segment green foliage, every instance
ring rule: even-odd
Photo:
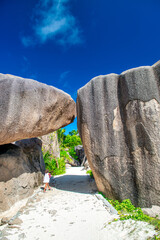
[[[44,162],[47,162],[51,160],[51,153],[50,155],[49,151],[44,152],[43,147],[42,149]]]
[[[74,148],[75,147],[71,147],[69,150],[70,157],[71,155],[74,159],[78,160],[78,156],[77,156],[75,151]]]
[[[67,153],[68,152],[63,149],[61,149],[60,152],[60,157],[64,158],[64,160],[68,160],[71,164],[72,160]]]
[[[43,151],[43,156],[46,168],[47,169],[51,172],[52,175],[57,175],[65,173],[65,161],[67,161],[70,163],[73,161],[70,156],[74,157],[73,158],[78,160],[78,158],[74,149],[75,146],[80,145],[82,144],[81,139],[78,134],[78,131],[76,130],[72,130],[67,136],[65,133],[66,130],[64,129],[58,129],[57,131],[59,146],[60,144],[60,159],[54,157],[53,154],[48,151],[46,152]],[[50,139],[53,140],[54,136],[52,135],[50,135]],[[69,150],[65,150],[66,147]],[[68,151],[69,155],[67,153]]]
[[[148,240],[160,240],[160,234],[159,234],[157,235],[156,235],[152,237],[147,239]]]
[[[74,147],[78,145],[82,145],[82,142],[80,137],[78,133],[78,130],[72,130],[67,136],[65,133],[65,129],[60,129],[57,131],[58,135],[58,139],[60,146],[60,152],[61,156],[65,157],[67,160],[72,161],[70,157],[69,159],[69,156],[64,153],[64,151],[68,151],[68,152],[74,159],[78,160],[78,158],[74,149]],[[69,150],[63,150],[67,148]]]
[[[45,164],[46,170],[47,168],[52,175],[57,175],[64,174],[65,172],[65,162],[64,158],[59,158],[55,159],[52,154],[48,153],[50,152],[48,151],[44,153],[43,152],[43,156]]]
[[[78,135],[78,130],[71,130],[73,131],[69,132],[69,135],[73,136],[74,135]]]
[[[121,203],[117,200],[108,200],[115,208],[117,211],[129,212],[130,213],[136,210],[137,208],[134,207],[131,202],[130,199],[126,199],[121,202]]]
[[[49,135],[51,141],[54,141],[56,135],[55,134],[57,133],[54,132]]]
[[[68,135],[65,134],[65,129],[58,129],[57,133],[58,135],[58,140],[60,144],[60,147],[64,148],[69,147],[73,147],[79,145],[83,144],[82,143],[80,136],[78,135],[78,131],[74,130],[71,131],[71,133],[70,131]]]
[[[80,137],[76,135],[72,135],[72,136],[68,134],[65,138],[63,142],[63,147],[74,147],[78,145],[82,145],[81,138]]]
[[[160,220],[156,218],[153,218],[149,216],[144,214],[141,208],[137,207],[137,208],[131,203],[130,199],[126,199],[121,202],[117,200],[112,200],[107,198],[101,193],[100,193],[103,197],[107,199],[110,204],[113,205],[118,212],[120,216],[119,217],[120,220],[125,220],[130,219],[140,221],[148,222],[150,224],[154,225],[156,230],[160,230]],[[160,239],[160,238],[157,238],[157,236],[153,236],[156,237],[152,239]],[[116,222],[119,219],[115,219]]]
[[[58,143],[59,141],[60,145],[64,143],[63,142],[66,136],[65,133],[66,130],[64,129],[58,129],[57,131],[58,139]]]
[[[91,178],[94,178],[92,171],[93,170],[88,170],[86,173],[90,175]]]

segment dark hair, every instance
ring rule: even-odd
[[[45,173],[49,173],[49,170],[47,169],[46,168]]]

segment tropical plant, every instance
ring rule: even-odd
[[[54,157],[53,154],[53,152],[48,152],[50,151],[44,152],[43,150],[43,156],[45,163],[46,168],[50,171],[53,175],[62,174],[65,172],[65,162],[73,163],[73,159],[70,158],[72,157],[77,160],[78,160],[78,158],[74,149],[75,146],[79,145],[83,144],[82,143],[77,130],[73,130],[66,135],[65,132],[67,131],[64,129],[58,129],[57,131],[59,146],[60,144],[60,157],[59,159]]]
[[[69,132],[70,133],[66,135],[65,133],[65,129],[59,129],[58,132],[58,139],[60,146],[60,154],[63,155],[64,155],[64,151],[67,151],[71,157],[72,157],[77,160],[78,160],[78,158],[75,151],[74,147],[78,145],[82,145],[82,142],[80,137],[78,133],[78,130],[73,130]],[[68,160],[69,160],[67,156],[67,155],[64,157]]]
[[[63,157],[59,158],[54,159],[56,158],[50,153],[48,152],[50,151],[48,151],[44,153],[43,156],[45,164],[46,170],[47,168],[52,175],[57,175],[64,174],[65,172],[65,161]]]
[[[99,192],[111,205],[115,207],[115,208],[118,212],[119,216],[119,219],[114,219],[114,221],[123,220],[134,219],[132,220],[148,222],[150,224],[154,225],[154,226],[156,230],[160,230],[160,220],[156,218],[151,217],[143,213],[142,209],[140,207],[136,207],[132,204],[130,199],[126,199],[121,202],[117,200],[112,200],[107,198],[100,192]],[[157,238],[152,238],[155,239],[160,239],[159,237],[155,236]]]
[[[86,173],[90,175],[91,178],[94,178],[92,171],[93,170],[88,170]]]
[[[61,128],[57,130],[58,140],[58,141],[60,145],[64,143],[63,142],[66,136],[65,133],[66,130],[65,129],[61,129]]]
[[[72,136],[68,134],[65,138],[63,142],[63,146],[66,147],[74,147],[78,145],[81,145],[82,144],[81,139],[80,137],[76,135],[72,135]]]
[[[73,131],[69,132],[69,135],[73,136],[74,135],[78,135],[78,130],[71,130]]]
[[[75,159],[78,160],[78,156],[77,156],[75,151],[75,147],[72,146],[71,149],[70,147],[68,151],[70,155],[71,156]]]

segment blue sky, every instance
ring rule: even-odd
[[[132,1],[122,0],[40,0],[0,0],[0,30],[1,34],[0,41],[0,72],[5,74],[7,73],[27,78],[31,78],[56,87],[70,94],[76,101],[76,96],[77,90],[83,86],[92,78],[98,75],[113,73],[119,73],[130,68],[146,65],[151,65],[160,59],[160,0],[136,0]],[[67,132],[76,128],[76,121],[67,127]]]

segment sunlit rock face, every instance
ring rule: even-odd
[[[40,138],[42,142],[42,147],[44,152],[50,151],[48,152],[53,155],[56,158],[60,158],[60,149],[58,141],[57,131],[54,132],[40,137]]]
[[[27,138],[31,138],[41,136],[47,134],[56,130],[71,123],[74,119],[76,114],[76,110],[75,103],[71,97],[66,93],[54,87],[29,79],[25,79],[11,75],[5,74],[0,74],[0,138],[0,145]]]
[[[45,170],[45,167],[41,149],[42,145],[41,139],[33,138],[31,139],[27,139],[19,141],[13,144],[0,145],[0,213],[8,209],[19,200],[26,198],[32,194],[35,188],[42,184],[43,178],[43,174]]]
[[[129,197],[135,205],[143,206],[160,205],[160,114],[160,92],[159,88],[160,82],[160,61],[155,64],[156,65],[136,68],[126,71],[119,75],[111,74],[104,76],[99,76],[93,79],[78,91],[77,103],[78,125],[79,131],[89,163],[94,175],[99,191],[103,192],[107,197],[123,200]]]

